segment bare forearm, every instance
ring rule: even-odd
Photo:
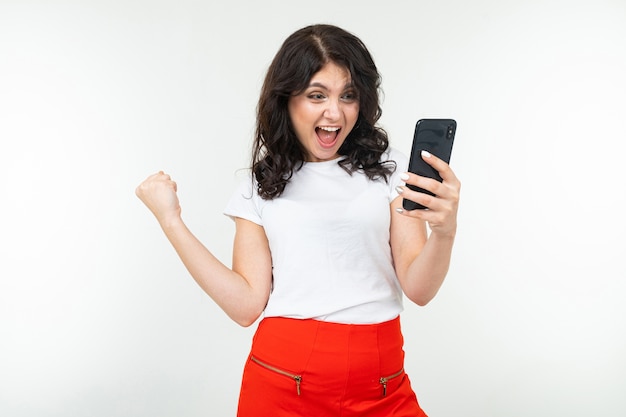
[[[422,159],[438,171],[442,179],[441,182],[411,173],[404,173],[399,176],[406,184],[425,189],[432,194],[416,192],[405,186],[397,187],[399,196],[395,201],[395,211],[401,216],[396,216],[392,213],[391,231],[392,237],[391,241],[398,278],[407,297],[419,305],[425,305],[436,295],[448,272],[457,225],[457,217],[460,189],[460,182],[446,162],[422,150]],[[428,210],[404,210],[398,202],[402,197],[423,205]],[[431,235],[427,238],[425,223],[430,227]]]
[[[180,204],[176,193],[177,185],[168,174],[161,171],[151,175],[136,188],[135,193],[154,215],[185,266],[198,284],[233,320],[243,326],[251,325],[262,312],[268,299],[271,282],[271,257],[263,227],[239,219],[234,253],[244,253],[248,256],[234,256],[232,270],[220,262],[191,232],[182,221]]]
[[[422,306],[425,305],[433,299],[439,290],[446,276],[450,266],[451,256],[454,240],[454,236],[440,236],[433,233],[427,241],[419,254],[408,267],[405,272],[406,276],[402,279],[403,285],[403,289],[408,298],[417,304]]]
[[[241,275],[233,271],[216,258],[191,232],[179,217],[166,222],[162,222],[161,227],[188,271],[201,288],[236,322],[245,326],[251,324],[263,310],[264,302],[261,295],[252,288],[246,279]]]

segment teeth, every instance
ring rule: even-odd
[[[339,127],[332,127],[320,126],[319,129],[331,132],[338,131],[339,129]]]

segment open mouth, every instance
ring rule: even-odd
[[[329,148],[333,146],[336,143],[339,132],[341,129],[338,127],[324,126],[320,126],[315,129],[319,142],[322,147]]]

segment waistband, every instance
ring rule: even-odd
[[[370,369],[383,376],[392,374],[403,368],[404,357],[403,342],[399,317],[386,322],[375,324],[348,324],[327,322],[311,319],[299,319],[271,317],[261,320],[254,336],[251,355],[265,363],[279,365],[285,369],[303,370],[313,366],[317,368],[322,367],[319,372],[334,372],[337,367],[341,369]]]

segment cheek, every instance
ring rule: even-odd
[[[358,118],[360,109],[358,105],[356,105],[350,109],[349,118],[353,124],[356,124],[356,122]]]
[[[305,103],[296,102],[289,105],[289,117],[293,124],[304,124],[308,122],[316,116],[314,112],[315,109]]]

